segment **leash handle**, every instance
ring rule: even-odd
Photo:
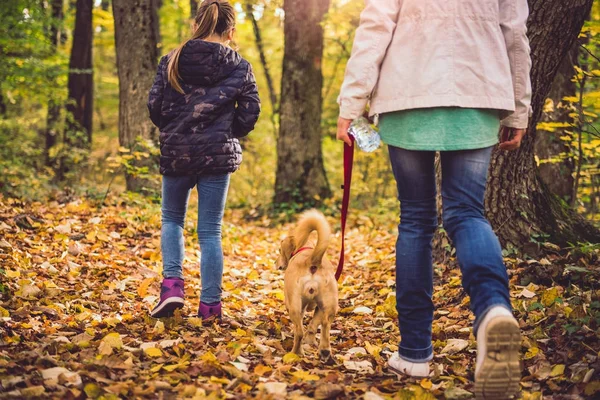
[[[343,163],[344,173],[343,194],[341,214],[341,233],[342,237],[341,252],[338,266],[335,275],[335,279],[338,281],[343,269],[345,252],[345,233],[349,204],[351,184],[353,164],[355,141],[353,136],[349,134],[352,144],[350,145],[344,143],[344,148]]]

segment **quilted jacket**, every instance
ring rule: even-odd
[[[179,60],[179,71],[184,94],[179,93],[168,83],[167,66],[170,54],[165,56],[160,60],[155,80],[149,95],[148,107],[151,120],[160,130],[160,172],[164,175],[176,176],[231,173],[238,169],[242,160],[242,150],[238,139],[247,135],[253,130],[260,113],[260,102],[255,78],[250,64],[235,51],[220,44],[198,40],[191,40],[183,47]]]
[[[454,106],[469,108],[484,108],[502,110],[503,126],[526,129],[531,111],[530,51],[526,25],[529,12],[527,0],[366,0],[366,6],[361,16],[339,101],[341,109],[340,116],[351,119],[361,115],[369,101],[371,115],[407,109]]]

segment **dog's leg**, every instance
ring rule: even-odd
[[[328,361],[331,356],[330,337],[330,330],[335,314],[334,310],[324,310],[323,315],[321,321],[321,336],[320,340],[319,351],[320,357],[323,362]]]
[[[294,343],[292,352],[300,356],[303,356],[302,344],[303,336],[303,326],[302,322],[303,318],[303,308],[301,304],[294,302],[290,310],[290,318],[294,326]]]
[[[320,307],[316,306],[313,317],[307,329],[305,343],[312,345],[316,344],[316,333],[318,328],[321,323],[322,318],[323,314]]]

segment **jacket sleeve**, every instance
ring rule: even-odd
[[[235,137],[240,138],[248,135],[253,130],[261,112],[261,105],[256,82],[251,65],[248,63],[246,74],[243,87],[237,99],[237,103],[232,130]]]
[[[378,80],[380,68],[395,31],[402,0],[366,0],[366,6],[361,15],[360,24],[356,32],[352,53],[347,65],[344,81],[338,101],[340,108],[340,117],[348,119],[354,119],[362,115]]]
[[[530,75],[532,61],[531,61],[529,41],[527,35],[527,27],[526,25],[529,12],[527,0],[499,0],[500,16],[500,24],[504,38],[508,54],[513,84],[515,103],[515,112],[502,120],[502,125],[508,127],[523,129],[528,127],[529,118],[531,115],[531,101],[532,91]]]
[[[164,77],[166,76],[166,70],[168,62],[168,56],[163,56],[160,60],[154,82],[149,94],[148,104],[149,114],[154,125],[160,128],[161,113],[164,91],[166,84]]]

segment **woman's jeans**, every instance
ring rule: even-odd
[[[436,204],[435,151],[412,151],[390,146],[389,151],[393,171],[396,179],[400,203],[401,219],[396,247],[396,297],[401,339],[399,354],[408,361],[423,362],[432,359],[433,284],[432,251],[432,239],[438,225]],[[492,147],[474,150],[441,152],[442,177],[443,225],[455,247],[462,274],[462,284],[470,298],[471,308],[476,317],[474,332],[482,318],[491,307],[499,305],[511,309],[508,286],[508,278],[499,242],[484,214],[484,195]]]
[[[230,175],[223,175],[183,176],[178,177],[170,176],[163,176],[162,193],[162,217],[161,248],[163,259],[163,278],[183,278],[182,266],[184,258],[184,224],[190,192],[196,185],[198,192],[198,236],[201,252],[201,274],[202,288],[200,300],[207,305],[220,302],[222,289],[223,257],[221,238],[221,225],[225,207]]]

